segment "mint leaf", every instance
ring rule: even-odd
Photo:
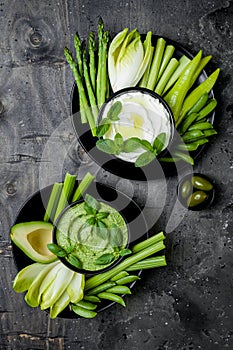
[[[122,109],[122,103],[119,101],[118,101],[114,103],[110,108],[107,114],[107,118],[111,119],[109,120],[115,121],[119,120],[119,117],[118,116]]]
[[[143,153],[136,159],[135,166],[136,167],[141,167],[145,166],[151,162],[156,158],[156,155],[150,151],[148,151]]]
[[[108,154],[115,154],[117,149],[113,140],[107,139],[98,139],[96,143],[96,147],[101,151]]]
[[[101,137],[106,134],[106,133],[109,129],[110,128],[110,124],[106,123],[102,124],[102,122],[96,129],[96,136],[100,138]]]
[[[140,140],[141,146],[145,149],[151,151],[153,151],[153,148],[149,141],[145,140]]]
[[[114,138],[115,144],[117,147],[122,148],[122,147],[124,143],[124,141],[122,135],[119,133],[117,133]]]
[[[141,147],[141,140],[139,138],[133,137],[131,138],[130,138],[126,140],[125,140],[123,148],[123,152],[124,152],[128,153],[133,152],[139,148]]]
[[[100,265],[110,264],[111,262],[115,260],[115,256],[114,255],[110,253],[105,253],[107,254],[104,254],[95,260],[95,264]]]
[[[98,211],[100,208],[100,203],[93,197],[89,194],[86,194],[85,196],[85,200],[84,198],[86,204],[90,207],[96,211]]]
[[[59,257],[63,257],[67,256],[68,253],[63,248],[58,245],[54,243],[49,243],[48,245],[47,243],[47,248],[55,255]]]
[[[154,140],[153,144],[153,148],[156,152],[158,154],[163,150],[166,140],[166,133],[160,133]]]

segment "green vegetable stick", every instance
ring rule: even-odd
[[[73,196],[72,201],[73,202],[74,202],[80,199],[83,195],[92,182],[94,181],[95,177],[88,172],[84,177],[80,183],[79,184]]]
[[[60,196],[62,189],[63,185],[64,184],[55,182],[52,189],[49,199],[44,217],[44,221],[48,222],[49,220],[52,222],[53,222],[56,209]]]
[[[172,58],[173,54],[175,50],[175,47],[172,45],[167,45],[165,49],[165,50],[162,61],[158,75],[158,81],[159,81],[163,74],[168,64]]]
[[[192,91],[185,99],[180,113],[179,118],[183,118],[190,109],[198,100],[202,95],[205,92],[209,93],[210,91],[213,87],[218,77],[220,70],[218,67],[206,80],[205,80]]]
[[[110,270],[98,275],[89,278],[86,282],[85,289],[86,291],[96,287],[103,283],[114,276],[121,271],[124,270],[131,265],[165,248],[165,246],[161,240],[160,242],[159,242],[148,247],[130,256],[114,267]]]
[[[149,76],[151,65],[152,60],[153,58],[154,48],[155,47],[151,46],[150,51],[150,57],[148,65],[139,84],[140,87],[146,88],[148,83]],[[143,43],[144,47],[144,51],[145,49],[145,42]]]
[[[168,81],[178,66],[179,64],[178,60],[174,58],[172,58],[168,64],[162,75],[159,80],[157,86],[156,84],[155,92],[160,95],[162,95],[164,89]]]
[[[87,64],[86,54],[86,50],[83,50],[83,63],[84,77],[87,91],[89,99],[90,104],[95,122],[96,124],[97,120],[99,111],[97,105],[96,98],[92,88],[92,84],[91,83],[88,69]]]
[[[164,39],[165,38],[158,38],[156,45],[156,46],[153,59],[151,66],[149,77],[148,81],[147,88],[151,90],[154,90],[156,82],[157,82],[158,75],[162,60],[166,42]]]
[[[98,24],[98,66],[97,70],[96,87],[96,97],[99,108],[100,106],[100,102],[101,84],[101,80],[102,72],[101,74],[102,66],[102,56],[103,44],[104,26],[102,18],[100,16]]]
[[[101,107],[104,103],[106,99],[107,87],[107,59],[108,51],[107,51],[109,39],[108,31],[106,31],[105,33],[104,31],[102,42],[101,61],[101,65],[100,78],[101,82],[100,83],[100,91],[99,95],[98,106]]]
[[[68,62],[74,76],[80,96],[83,109],[85,110],[85,114],[87,118],[90,128],[92,132],[93,136],[95,136],[95,132],[96,126],[93,115],[92,114],[86,95],[82,80],[70,51],[66,48],[65,47],[64,52],[67,62]]]
[[[190,85],[191,79],[200,61],[202,54],[202,53],[201,49],[198,53],[192,60],[188,65],[185,70],[184,70],[175,84],[165,97],[165,101],[167,102],[173,113],[174,118],[176,123],[178,120],[183,103],[184,100],[190,87]]]
[[[191,80],[191,86],[193,85],[200,74],[209,61],[211,60],[212,56],[210,55],[208,56],[206,56],[202,58],[197,69],[194,74]]]
[[[57,207],[56,212],[54,217],[54,221],[56,221],[56,220],[62,211],[67,205],[70,198],[73,192],[74,187],[76,179],[76,175],[71,175],[68,173],[66,173],[63,186],[60,197]]]
[[[184,54],[179,60],[179,64],[177,68],[168,81],[164,89],[163,94],[164,95],[174,84],[178,79],[191,60],[186,56]]]
[[[149,258],[142,260],[139,262],[134,264],[127,268],[127,271],[132,271],[148,269],[153,268],[165,266],[167,265],[165,256],[164,255],[162,256],[158,256]]]
[[[95,43],[95,36],[93,32],[90,32],[89,37],[88,43],[89,59],[89,65],[90,77],[93,91],[95,92],[96,88],[96,72],[95,55],[96,46]]]
[[[132,249],[133,253],[135,253],[139,252],[148,247],[165,239],[165,236],[163,232],[161,232],[157,234],[152,236],[141,242],[135,245],[134,246]]]
[[[77,33],[76,33],[74,37],[74,45],[76,52],[77,69],[78,69],[81,80],[83,77],[83,71],[82,52],[82,45],[79,37]],[[86,124],[87,120],[82,100],[81,95],[79,95],[79,102],[80,108],[81,122]]]

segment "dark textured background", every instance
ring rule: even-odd
[[[101,349],[190,350],[219,350],[233,348],[233,290],[232,273],[233,269],[232,214],[232,130],[233,104],[232,100],[233,78],[233,2],[222,0],[122,1],[26,0],[0,1],[0,102],[0,161],[1,165],[0,190],[0,281],[0,349]],[[212,54],[213,58],[206,72],[213,71],[216,67],[221,67],[221,74],[215,89],[218,105],[215,119],[218,136],[213,138],[196,164],[194,169],[208,175],[215,181],[217,192],[215,201],[211,208],[201,212],[185,212],[175,203],[177,178],[171,175],[165,183],[153,181],[148,184],[122,180],[98,169],[78,146],[69,120],[70,94],[73,83],[73,77],[64,59],[63,46],[73,47],[73,36],[76,31],[85,39],[91,29],[96,32],[98,19],[100,14],[112,35],[127,26],[131,29],[137,27],[142,34],[150,30],[156,34],[176,40],[194,53],[202,48],[204,55]],[[78,173],[81,178],[86,170],[96,171],[98,179],[113,185],[134,196],[139,203],[147,203],[148,220],[155,221],[158,215],[158,229],[168,228],[167,253],[168,267],[144,273],[142,279],[134,288],[133,295],[126,298],[127,308],[116,305],[92,320],[79,319],[75,320],[58,319],[50,320],[47,313],[27,306],[22,295],[17,295],[12,289],[12,282],[17,272],[9,239],[9,230],[21,205],[35,191],[42,186],[62,179],[66,171]],[[166,227],[171,215],[173,220]]]

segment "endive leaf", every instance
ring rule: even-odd
[[[58,300],[50,307],[50,318],[52,319],[56,318],[58,314],[62,311],[69,305],[70,301],[71,301],[69,296],[66,290],[65,290]]]
[[[83,291],[85,282],[85,278],[83,274],[78,273],[74,273],[74,275],[70,283],[67,288],[67,292],[70,298],[70,300],[72,303],[76,303],[82,299],[83,297]]]
[[[67,266],[62,266],[62,267],[58,272],[55,279],[52,284],[48,287],[42,295],[42,299],[40,305],[41,309],[43,310],[52,306],[60,297],[66,289],[73,277],[74,272],[66,267]]]
[[[42,264],[40,273],[39,273],[30,286],[26,295],[25,296],[25,300],[29,306],[34,307],[40,306],[39,305],[39,298],[38,300],[39,294],[39,289],[41,285],[41,284],[48,272],[55,267],[57,263],[58,265],[58,261],[56,261],[56,262],[48,264]]]
[[[20,293],[26,291],[30,287],[32,283],[41,271],[44,266],[44,264],[40,263],[34,263],[32,264],[27,266],[18,273],[15,278],[13,284],[13,288],[15,292],[19,292]]]
[[[52,284],[55,279],[57,275],[57,274],[62,267],[62,264],[59,260],[59,263],[50,270],[45,277],[42,282],[39,288],[38,298],[38,302],[40,303],[42,294],[43,294],[48,287]]]

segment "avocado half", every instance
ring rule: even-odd
[[[51,223],[40,221],[31,221],[33,222],[28,222],[16,224],[17,225],[12,226],[11,230],[10,235],[11,240],[31,259],[36,262],[45,263],[49,263],[54,261],[58,258],[53,253],[48,250],[47,244],[52,242],[52,234],[53,226]]]

